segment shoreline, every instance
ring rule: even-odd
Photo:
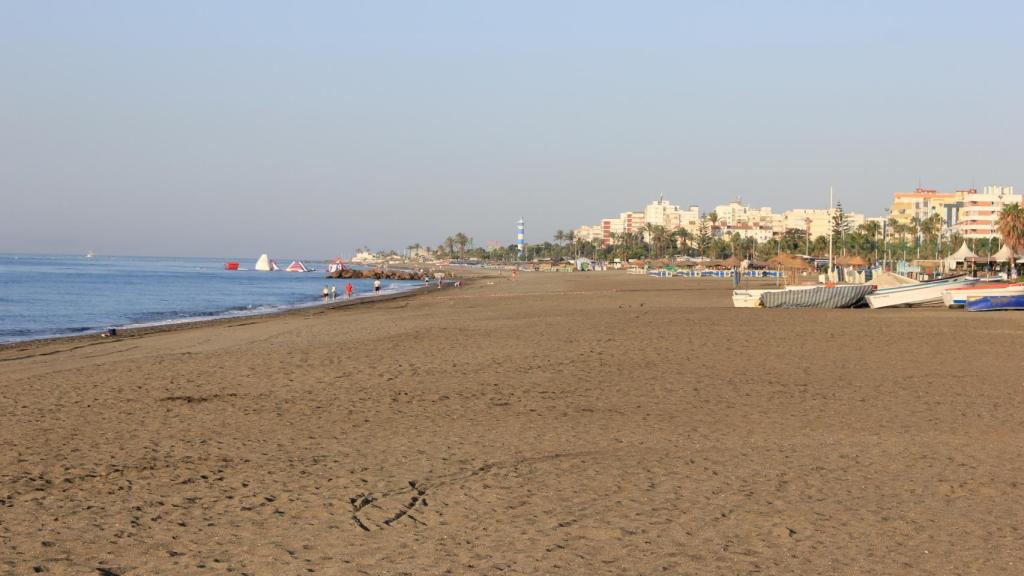
[[[111,337],[105,336],[102,331],[62,336],[50,336],[10,342],[0,342],[0,354],[11,350],[30,351],[37,348],[57,344],[75,344],[114,341],[160,333],[171,332],[209,326],[230,325],[235,322],[243,323],[277,317],[284,317],[311,311],[333,309],[369,303],[380,302],[430,293],[429,286],[416,286],[397,292],[375,296],[371,294],[347,299],[340,299],[334,302],[316,302],[306,305],[296,305],[273,310],[230,316],[191,319],[161,324],[115,327],[118,335]]]

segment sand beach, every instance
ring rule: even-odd
[[[0,349],[0,574],[115,574],[1011,574],[1024,572],[1024,387],[1016,369],[1024,316],[1011,313],[974,314],[940,309],[846,310],[772,310],[731,308],[729,281],[666,279],[609,273],[522,273],[517,281],[483,275],[458,288],[356,306],[316,309],[108,339],[83,339],[14,345]]]

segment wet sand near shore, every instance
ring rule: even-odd
[[[57,342],[0,349],[0,574],[694,574],[1010,574],[1024,572],[1024,389],[1018,370],[1024,315],[943,310],[771,310],[731,308],[729,281],[666,279],[612,273],[522,273],[517,280],[478,277],[466,286],[403,299],[105,340]]]

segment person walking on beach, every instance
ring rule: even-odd
[[[350,281],[348,282],[345,288],[346,296],[347,298],[351,298],[353,293],[353,286]]]
[[[337,288],[336,284],[331,286],[331,302],[336,301],[337,295]]]
[[[374,282],[373,286],[374,290],[374,293],[377,294],[379,293],[381,288],[381,284],[380,279],[376,279]]]
[[[325,303],[328,301],[329,291],[328,285],[325,284],[322,291],[322,297]]]

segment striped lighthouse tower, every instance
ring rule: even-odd
[[[523,258],[525,254],[525,222],[524,218],[520,218],[517,223],[516,232],[516,243],[519,258]]]

